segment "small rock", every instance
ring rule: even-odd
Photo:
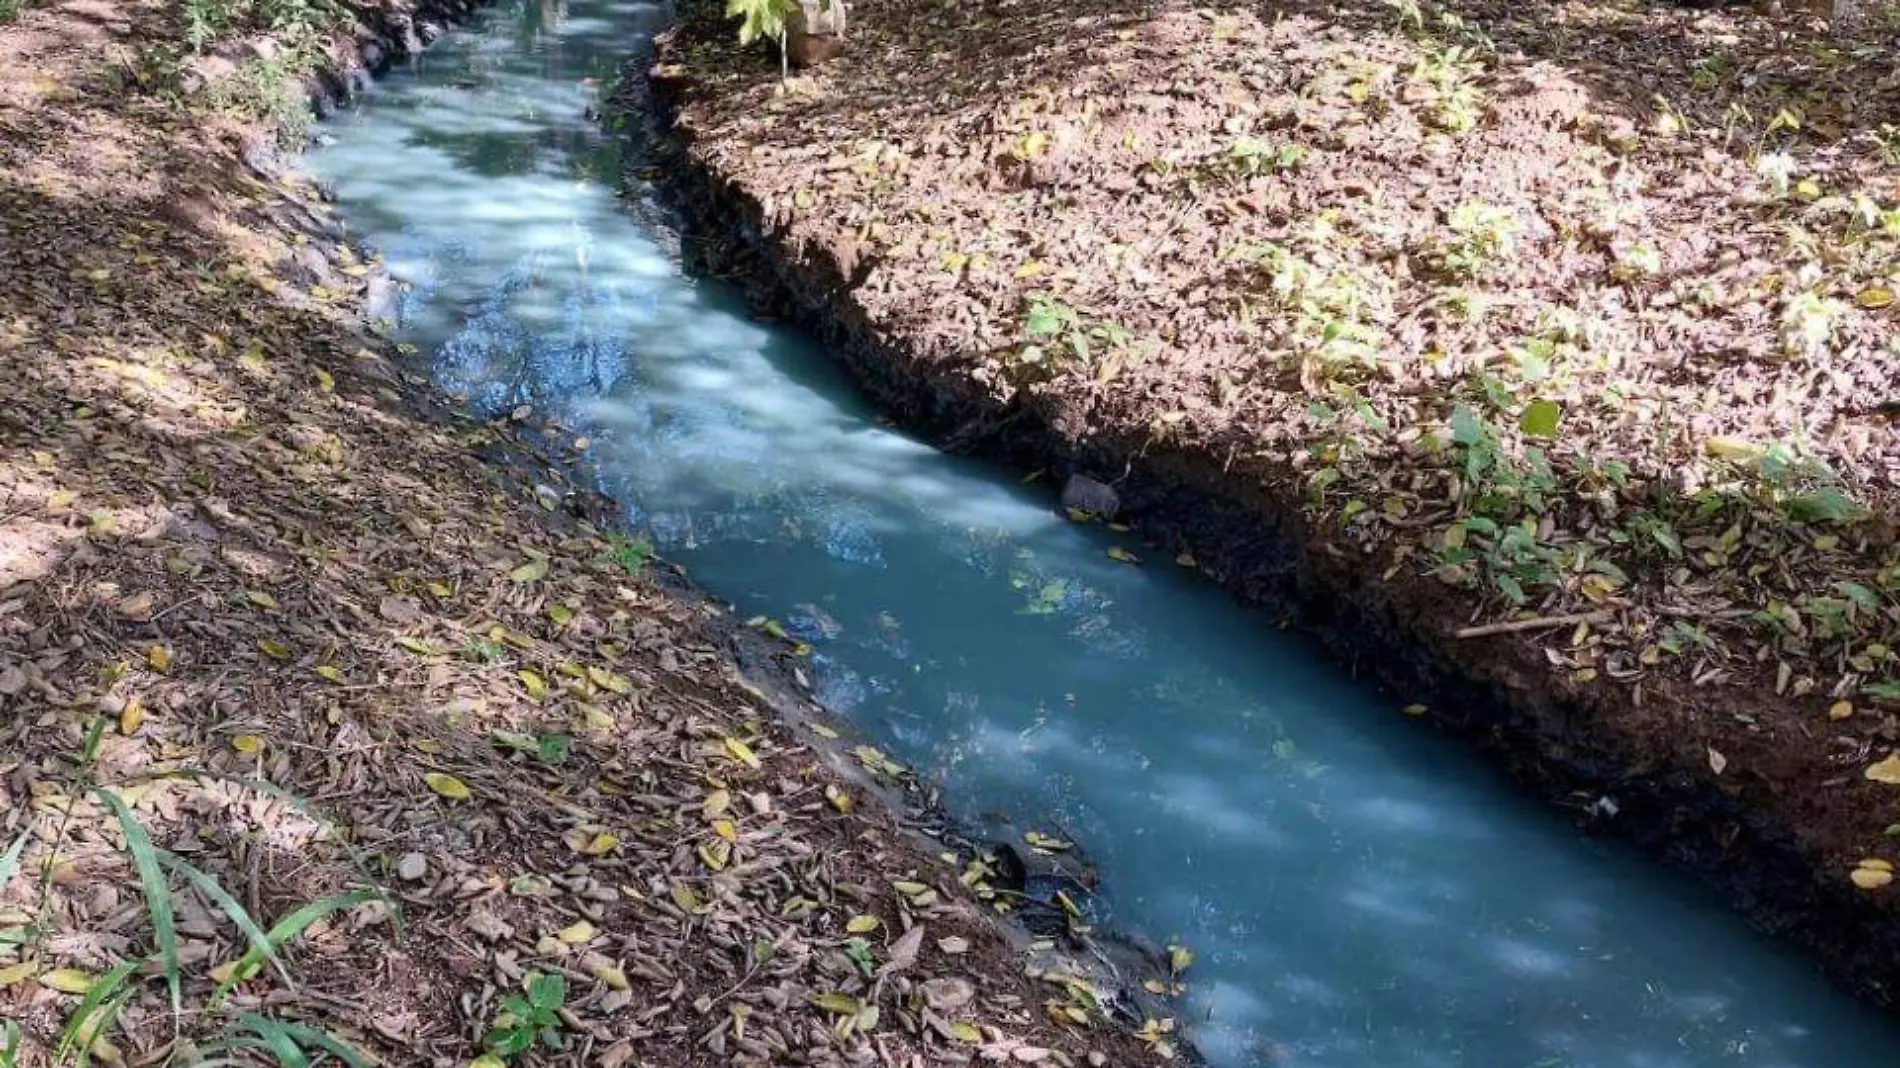
[[[397,866],[397,873],[399,877],[407,881],[415,881],[420,879],[426,874],[427,868],[426,858],[418,852],[411,852],[403,855],[399,860]]]

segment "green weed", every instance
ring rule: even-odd
[[[1087,317],[1068,304],[1046,294],[1029,297],[1029,305],[1022,326],[1027,342],[1015,353],[1013,363],[1016,368],[1049,368],[1060,362],[1072,361],[1085,365],[1091,364],[1099,351],[1126,347],[1131,342],[1131,334],[1127,329],[1116,324]]]
[[[523,981],[523,994],[509,994],[502,997],[499,1012],[485,1040],[492,1057],[507,1060],[533,1049],[537,1040],[549,1049],[560,1050],[564,1044],[563,1034],[564,1022],[558,1013],[565,1001],[565,979],[561,974],[537,973],[528,974]]]
[[[86,1068],[96,1060],[117,1061],[109,1037],[125,1005],[138,994],[146,975],[154,974],[165,983],[175,1035],[182,1038],[183,1020],[209,1018],[236,985],[254,978],[267,962],[276,970],[288,992],[296,986],[279,950],[325,916],[387,897],[379,890],[354,890],[302,905],[265,930],[216,879],[172,852],[157,847],[130,807],[113,789],[94,784],[93,773],[106,722],[97,720],[90,724],[68,777],[68,801],[41,867],[40,888],[30,935],[7,932],[14,943],[32,943],[24,951],[31,962],[42,954],[44,940],[54,927],[48,911],[52,860],[67,839],[80,798],[95,798],[111,815],[136,877],[150,932],[152,952],[122,960],[91,981],[61,1031],[54,1052],[55,1064]],[[254,1064],[258,1053],[287,1068],[308,1066],[319,1051],[354,1066],[366,1060],[345,1043],[312,1027],[245,1013],[231,1022],[213,1043],[198,1050],[198,1058],[180,1062],[195,1065]],[[186,1005],[185,993],[204,984],[189,981],[179,950],[174,878],[226,916],[243,936],[247,948],[236,962],[209,971],[203,978],[216,984],[201,1004]],[[0,856],[0,889],[19,874],[34,823],[29,823]],[[0,1068],[14,1068],[24,1039],[18,1027],[9,1023],[0,1029]]]
[[[1470,278],[1482,276],[1514,259],[1516,250],[1516,238],[1521,230],[1521,224],[1509,209],[1477,201],[1466,201],[1454,208],[1447,221],[1453,238],[1442,251],[1442,262],[1445,268],[1455,274]]]

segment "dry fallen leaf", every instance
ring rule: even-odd
[[[1900,785],[1900,753],[1895,753],[1880,761],[1867,767],[1864,774],[1868,780],[1889,785]]]
[[[444,773],[430,772],[423,776],[425,782],[432,791],[445,798],[453,800],[466,800],[472,796],[469,787],[456,777]]]

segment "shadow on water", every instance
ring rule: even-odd
[[[528,403],[590,436],[596,476],[638,525],[712,591],[810,641],[824,701],[943,786],[951,806],[972,819],[996,808],[1087,841],[1105,879],[1110,922],[1197,950],[1188,1015],[1196,1042],[1216,1064],[1509,1068],[1877,1065],[1894,1027],[1822,984],[1804,963],[1761,941],[1689,883],[1578,836],[1556,815],[1510,793],[1462,750],[1400,717],[1390,700],[1352,683],[1305,639],[1279,631],[1164,559],[1133,567],[1110,558],[1113,533],[1073,526],[1054,515],[1046,491],[884,429],[821,352],[799,336],[747,320],[736,293],[683,275],[664,244],[621,211],[612,182],[623,161],[585,116],[602,83],[663,13],[649,3],[574,0],[558,9],[517,2],[447,40],[334,124],[311,166],[336,186],[346,217],[414,287],[402,299],[405,336],[431,354],[440,383],[487,411]]]

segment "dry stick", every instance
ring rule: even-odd
[[[1505,634],[1585,623],[1600,623],[1609,621],[1613,614],[1607,610],[1568,615],[1541,617],[1468,627],[1456,631],[1454,636],[1461,639]]]

